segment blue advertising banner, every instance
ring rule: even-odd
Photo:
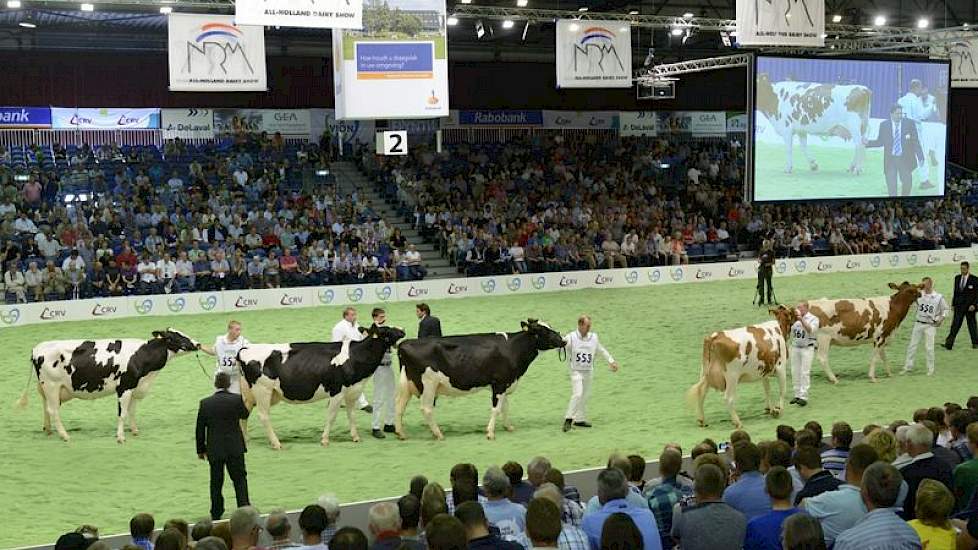
[[[433,72],[434,52],[432,45],[428,43],[385,43],[366,42],[357,44],[356,53],[357,69],[358,73],[373,73],[369,75],[360,74],[357,78],[399,78],[398,73],[422,73],[425,77],[430,78]]]
[[[0,128],[50,128],[52,125],[51,108],[47,107],[0,107]]]
[[[459,124],[464,125],[505,126],[542,126],[544,123],[544,118],[543,111],[537,110],[464,110],[459,112]]]

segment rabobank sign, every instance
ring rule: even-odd
[[[544,123],[542,111],[536,110],[464,110],[459,112],[459,125],[492,126],[540,126]]]
[[[50,128],[52,124],[51,109],[46,107],[0,107],[0,128]]]

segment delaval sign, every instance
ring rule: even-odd
[[[508,110],[504,111],[494,110],[464,110],[459,112],[459,124],[463,126],[540,126],[544,123],[542,110]]]
[[[0,107],[0,128],[50,128],[52,124],[51,112],[50,108],[44,107]]]

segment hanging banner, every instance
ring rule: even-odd
[[[951,32],[938,35],[937,39],[943,41],[931,46],[931,57],[949,58],[951,62],[951,88],[973,88],[978,87],[978,37],[972,32]]]
[[[158,129],[160,125],[160,110],[155,108],[73,108],[51,107],[52,127],[56,129],[118,129],[122,128],[145,129]]]
[[[653,136],[657,135],[657,127],[655,113],[648,111],[640,111],[636,112],[619,112],[619,134],[622,136]]]
[[[786,2],[773,2],[762,0],[736,0],[737,42],[742,45],[807,46],[824,46],[825,18],[825,0],[786,0]]]
[[[51,109],[48,107],[0,107],[0,128],[12,129],[13,128],[51,128],[52,124],[51,115]]]
[[[219,134],[232,134],[239,129],[249,132],[266,132],[270,134],[280,133],[284,136],[309,136],[311,129],[309,110],[293,109],[214,109],[213,114],[214,131]]]
[[[161,128],[164,132],[164,138],[171,139],[178,137],[182,139],[205,139],[214,137],[213,116],[211,109],[195,108],[185,108],[181,109],[161,109]]]
[[[221,15],[171,14],[168,18],[168,45],[169,89],[173,91],[195,91],[212,92],[235,91],[267,91],[267,78],[265,62],[264,28],[260,26],[234,25],[234,17]]]
[[[721,111],[693,112],[689,113],[691,124],[690,128],[691,132],[694,136],[704,137],[709,136],[722,136],[726,134],[726,113]]]
[[[627,88],[632,86],[632,62],[630,24],[618,21],[582,20],[558,20],[556,35],[556,79],[558,88]]]
[[[371,0],[364,7],[364,26],[362,31],[332,31],[335,106],[337,119],[381,119],[446,117],[449,113],[446,14],[443,0]]]
[[[559,111],[543,111],[544,127],[550,129],[616,129],[618,124],[618,112],[606,111],[589,111],[581,112]]]
[[[439,130],[441,119],[396,119],[388,121],[388,130],[396,131],[397,130],[403,130],[412,135],[433,135]]]
[[[341,29],[360,29],[363,25],[363,0],[236,0],[234,21],[240,25],[278,26]]]
[[[747,131],[748,123],[748,118],[746,113],[742,113],[726,112],[726,133],[744,133]]]
[[[463,110],[458,112],[458,125],[463,126],[540,126],[544,124],[543,111],[535,110]]]

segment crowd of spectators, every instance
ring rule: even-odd
[[[480,478],[475,464],[457,464],[450,472],[450,490],[419,475],[410,480],[408,492],[397,500],[374,504],[369,510],[368,533],[343,524],[336,497],[325,496],[300,511],[295,534],[284,512],[274,511],[263,521],[253,506],[238,508],[227,522],[198,521],[191,530],[185,520],[169,520],[152,543],[155,521],[149,514],[137,514],[130,522],[132,541],[121,550],[237,550],[301,548],[309,550],[448,550],[557,548],[563,550],[650,550],[677,548],[684,550],[751,550],[886,549],[975,550],[978,539],[978,395],[963,407],[954,403],[913,412],[913,423],[900,419],[886,426],[866,425],[857,445],[852,428],[845,422],[834,423],[828,443],[823,440],[822,426],[813,420],[800,429],[779,425],[773,437],[755,443],[747,432],[737,430],[722,447],[707,438],[692,448],[688,472],[683,466],[683,449],[677,444],[666,444],[658,458],[658,477],[648,478],[644,456],[613,454],[597,478],[597,494],[587,502],[546,457],[534,457],[525,468],[517,462],[488,467]],[[55,550],[110,550],[93,526],[84,526],[60,537]]]
[[[451,145],[441,155],[419,147],[410,156],[377,158],[365,150],[359,162],[373,177],[380,192],[400,204],[406,217],[462,272],[472,275],[672,264],[721,259],[738,252],[757,250],[764,238],[773,238],[778,255],[842,254],[962,246],[978,241],[978,186],[971,180],[949,178],[946,198],[902,202],[864,201],[754,205],[744,200],[744,151],[739,139],[620,138],[607,140],[595,135],[537,133],[523,139],[512,139],[504,143]]]
[[[368,201],[360,200],[357,193],[341,194],[329,174],[331,150],[327,147],[289,145],[277,137],[255,135],[224,144],[193,146],[176,139],[166,143],[163,153],[154,147],[118,147],[111,143],[98,147],[37,146],[12,151],[0,150],[0,256],[7,302],[211,290],[335,284],[421,279],[425,274],[420,253],[376,214]]]

